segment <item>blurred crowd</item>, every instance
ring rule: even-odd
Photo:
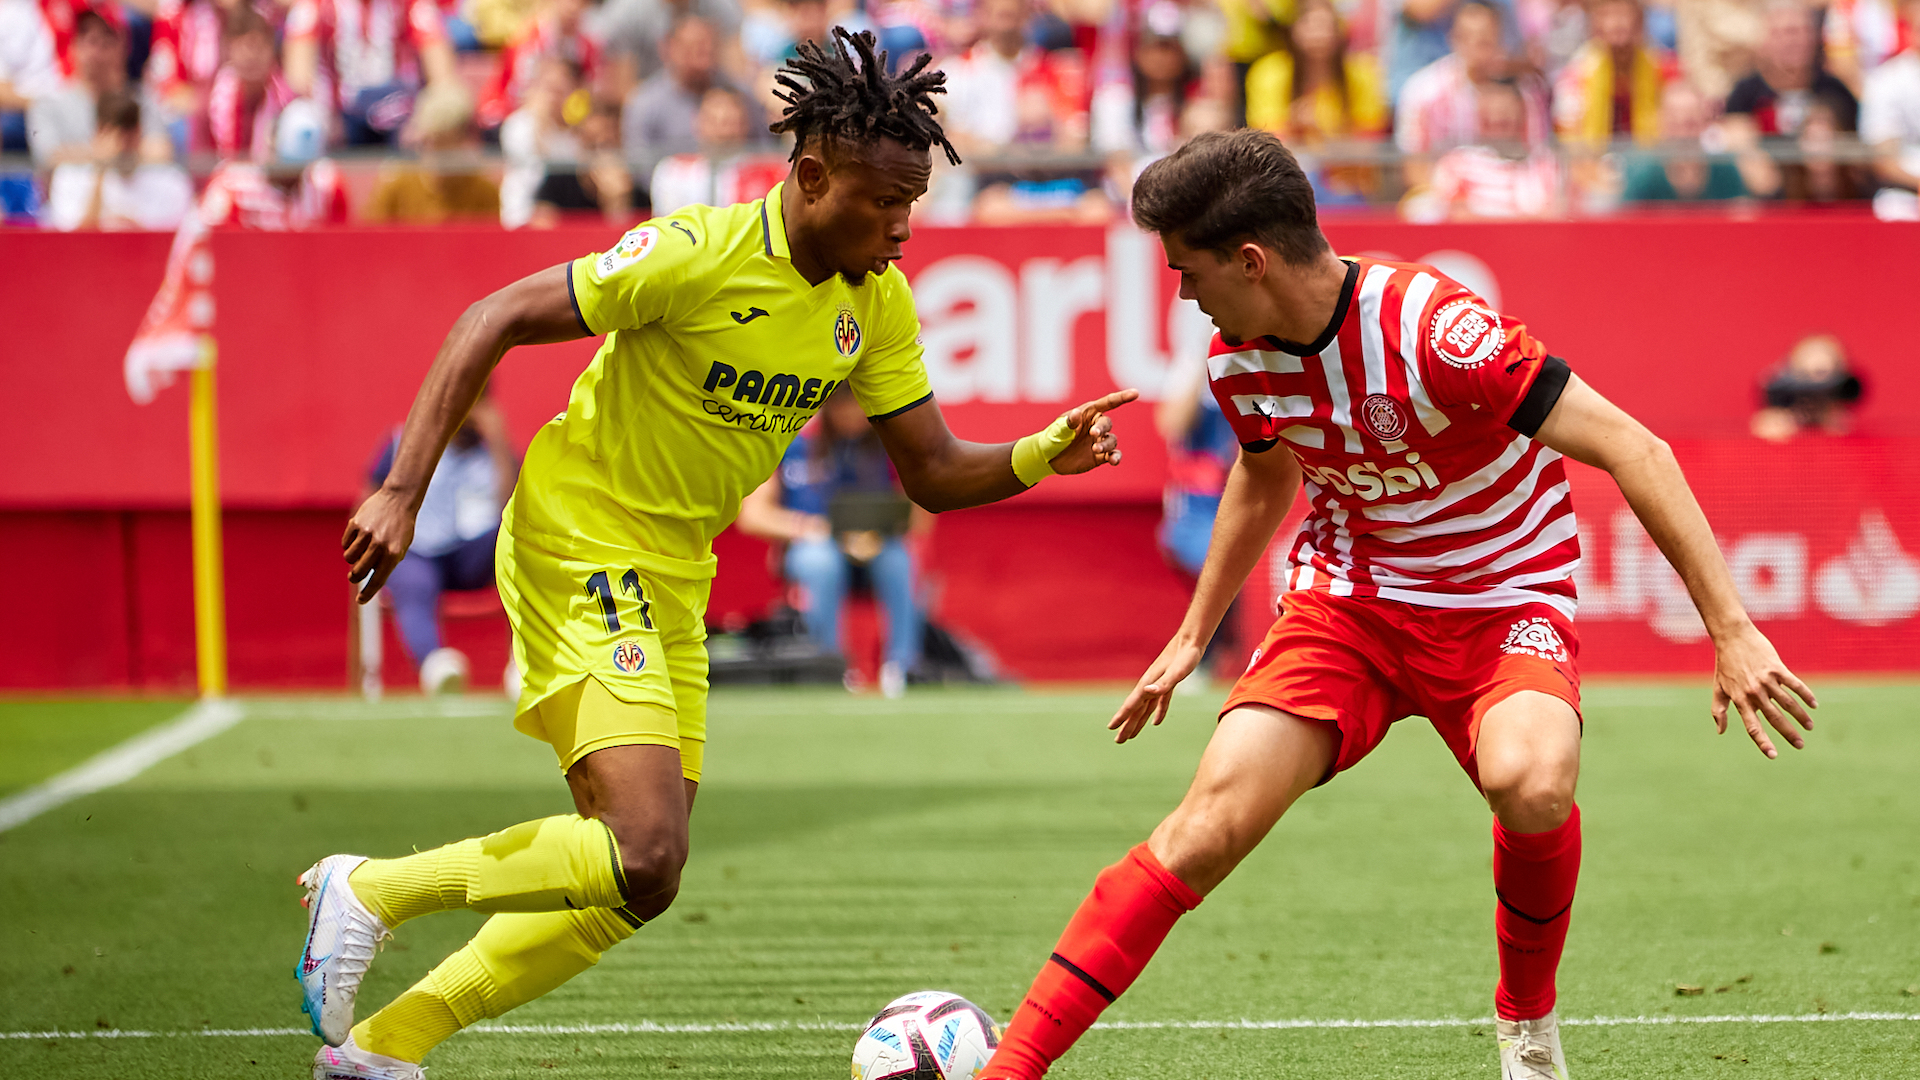
[[[496,220],[508,227],[538,227],[581,215],[622,222],[690,203],[757,198],[785,172],[786,149],[766,133],[776,67],[835,25],[874,31],[894,63],[929,50],[950,77],[941,117],[968,165],[939,173],[925,212],[939,222],[1103,222],[1120,214],[1137,170],[1197,132],[1246,124],[1278,132],[1308,165],[1324,206],[1396,203],[1409,219],[1533,218],[1602,213],[1633,204],[1733,200],[1871,204],[1881,217],[1920,220],[1920,0],[1142,0],[0,0],[0,150],[0,202],[10,222],[65,228],[171,228],[217,162],[254,173],[236,188],[274,195],[313,220],[413,221]],[[354,166],[367,152],[391,154],[372,167]]]

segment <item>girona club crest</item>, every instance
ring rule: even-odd
[[[834,329],[834,341],[837,351],[843,356],[851,357],[859,350],[862,340],[862,330],[851,310],[843,309],[839,312]]]
[[[1406,413],[1397,401],[1385,394],[1370,394],[1361,403],[1360,413],[1363,423],[1374,436],[1383,441],[1399,440],[1406,432],[1408,425]]]
[[[1567,662],[1570,657],[1565,645],[1549,619],[1537,616],[1514,623],[1502,647],[1502,653],[1513,655],[1527,655],[1556,662]]]
[[[646,662],[644,651],[639,643],[631,638],[618,643],[613,650],[613,664],[619,672],[630,674],[637,673],[643,669]]]
[[[1504,330],[1497,317],[1476,300],[1462,299],[1446,305],[1435,315],[1430,332],[1430,344],[1433,351],[1443,361],[1457,368],[1473,368],[1497,354],[1504,343]]]

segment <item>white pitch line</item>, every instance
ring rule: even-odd
[[[204,698],[175,719],[133,737],[60,774],[30,788],[0,800],[0,832],[7,831],[67,802],[130,780],[153,765],[232,727],[244,716],[240,705],[227,699]]]
[[[866,1025],[858,1022],[797,1022],[789,1021],[674,1023],[641,1022],[572,1024],[479,1024],[467,1030],[474,1034],[541,1035],[691,1034],[858,1031]],[[1217,1020],[1173,1021],[1116,1021],[1095,1023],[1096,1030],[1209,1030],[1402,1029],[1490,1027],[1494,1019],[1472,1018]],[[1658,1016],[1561,1018],[1563,1026],[1595,1027],[1856,1022],[1920,1022],[1920,1013],[1851,1012],[1807,1014],[1731,1014],[1700,1016]],[[306,1027],[155,1031],[133,1030],[24,1031],[0,1032],[0,1040],[33,1040],[108,1038],[253,1037],[312,1036]]]

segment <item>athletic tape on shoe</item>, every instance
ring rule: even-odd
[[[1022,438],[1015,443],[1011,459],[1012,468],[1017,478],[1026,486],[1030,488],[1046,477],[1055,474],[1050,460],[1072,443],[1077,434],[1063,415],[1042,431]]]

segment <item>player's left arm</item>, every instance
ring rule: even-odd
[[[951,432],[936,401],[929,397],[903,411],[872,420],[908,496],[920,506],[935,513],[994,502],[1025,491],[1048,474],[1070,475],[1086,472],[1101,464],[1119,465],[1122,457],[1108,412],[1138,398],[1138,390],[1127,389],[1110,394],[1070,410],[1043,431],[1011,443],[985,444],[961,440]]]
[[[1729,703],[1737,709],[1751,738],[1769,759],[1778,755],[1760,716],[1796,749],[1805,744],[1794,723],[1809,731],[1813,725],[1808,710],[1817,704],[1810,688],[1784,665],[1774,647],[1749,619],[1707,522],[1668,444],[1573,374],[1534,436],[1541,442],[1575,460],[1608,471],[1646,531],[1682,579],[1715,645],[1715,689],[1712,713],[1718,730],[1725,733]]]

